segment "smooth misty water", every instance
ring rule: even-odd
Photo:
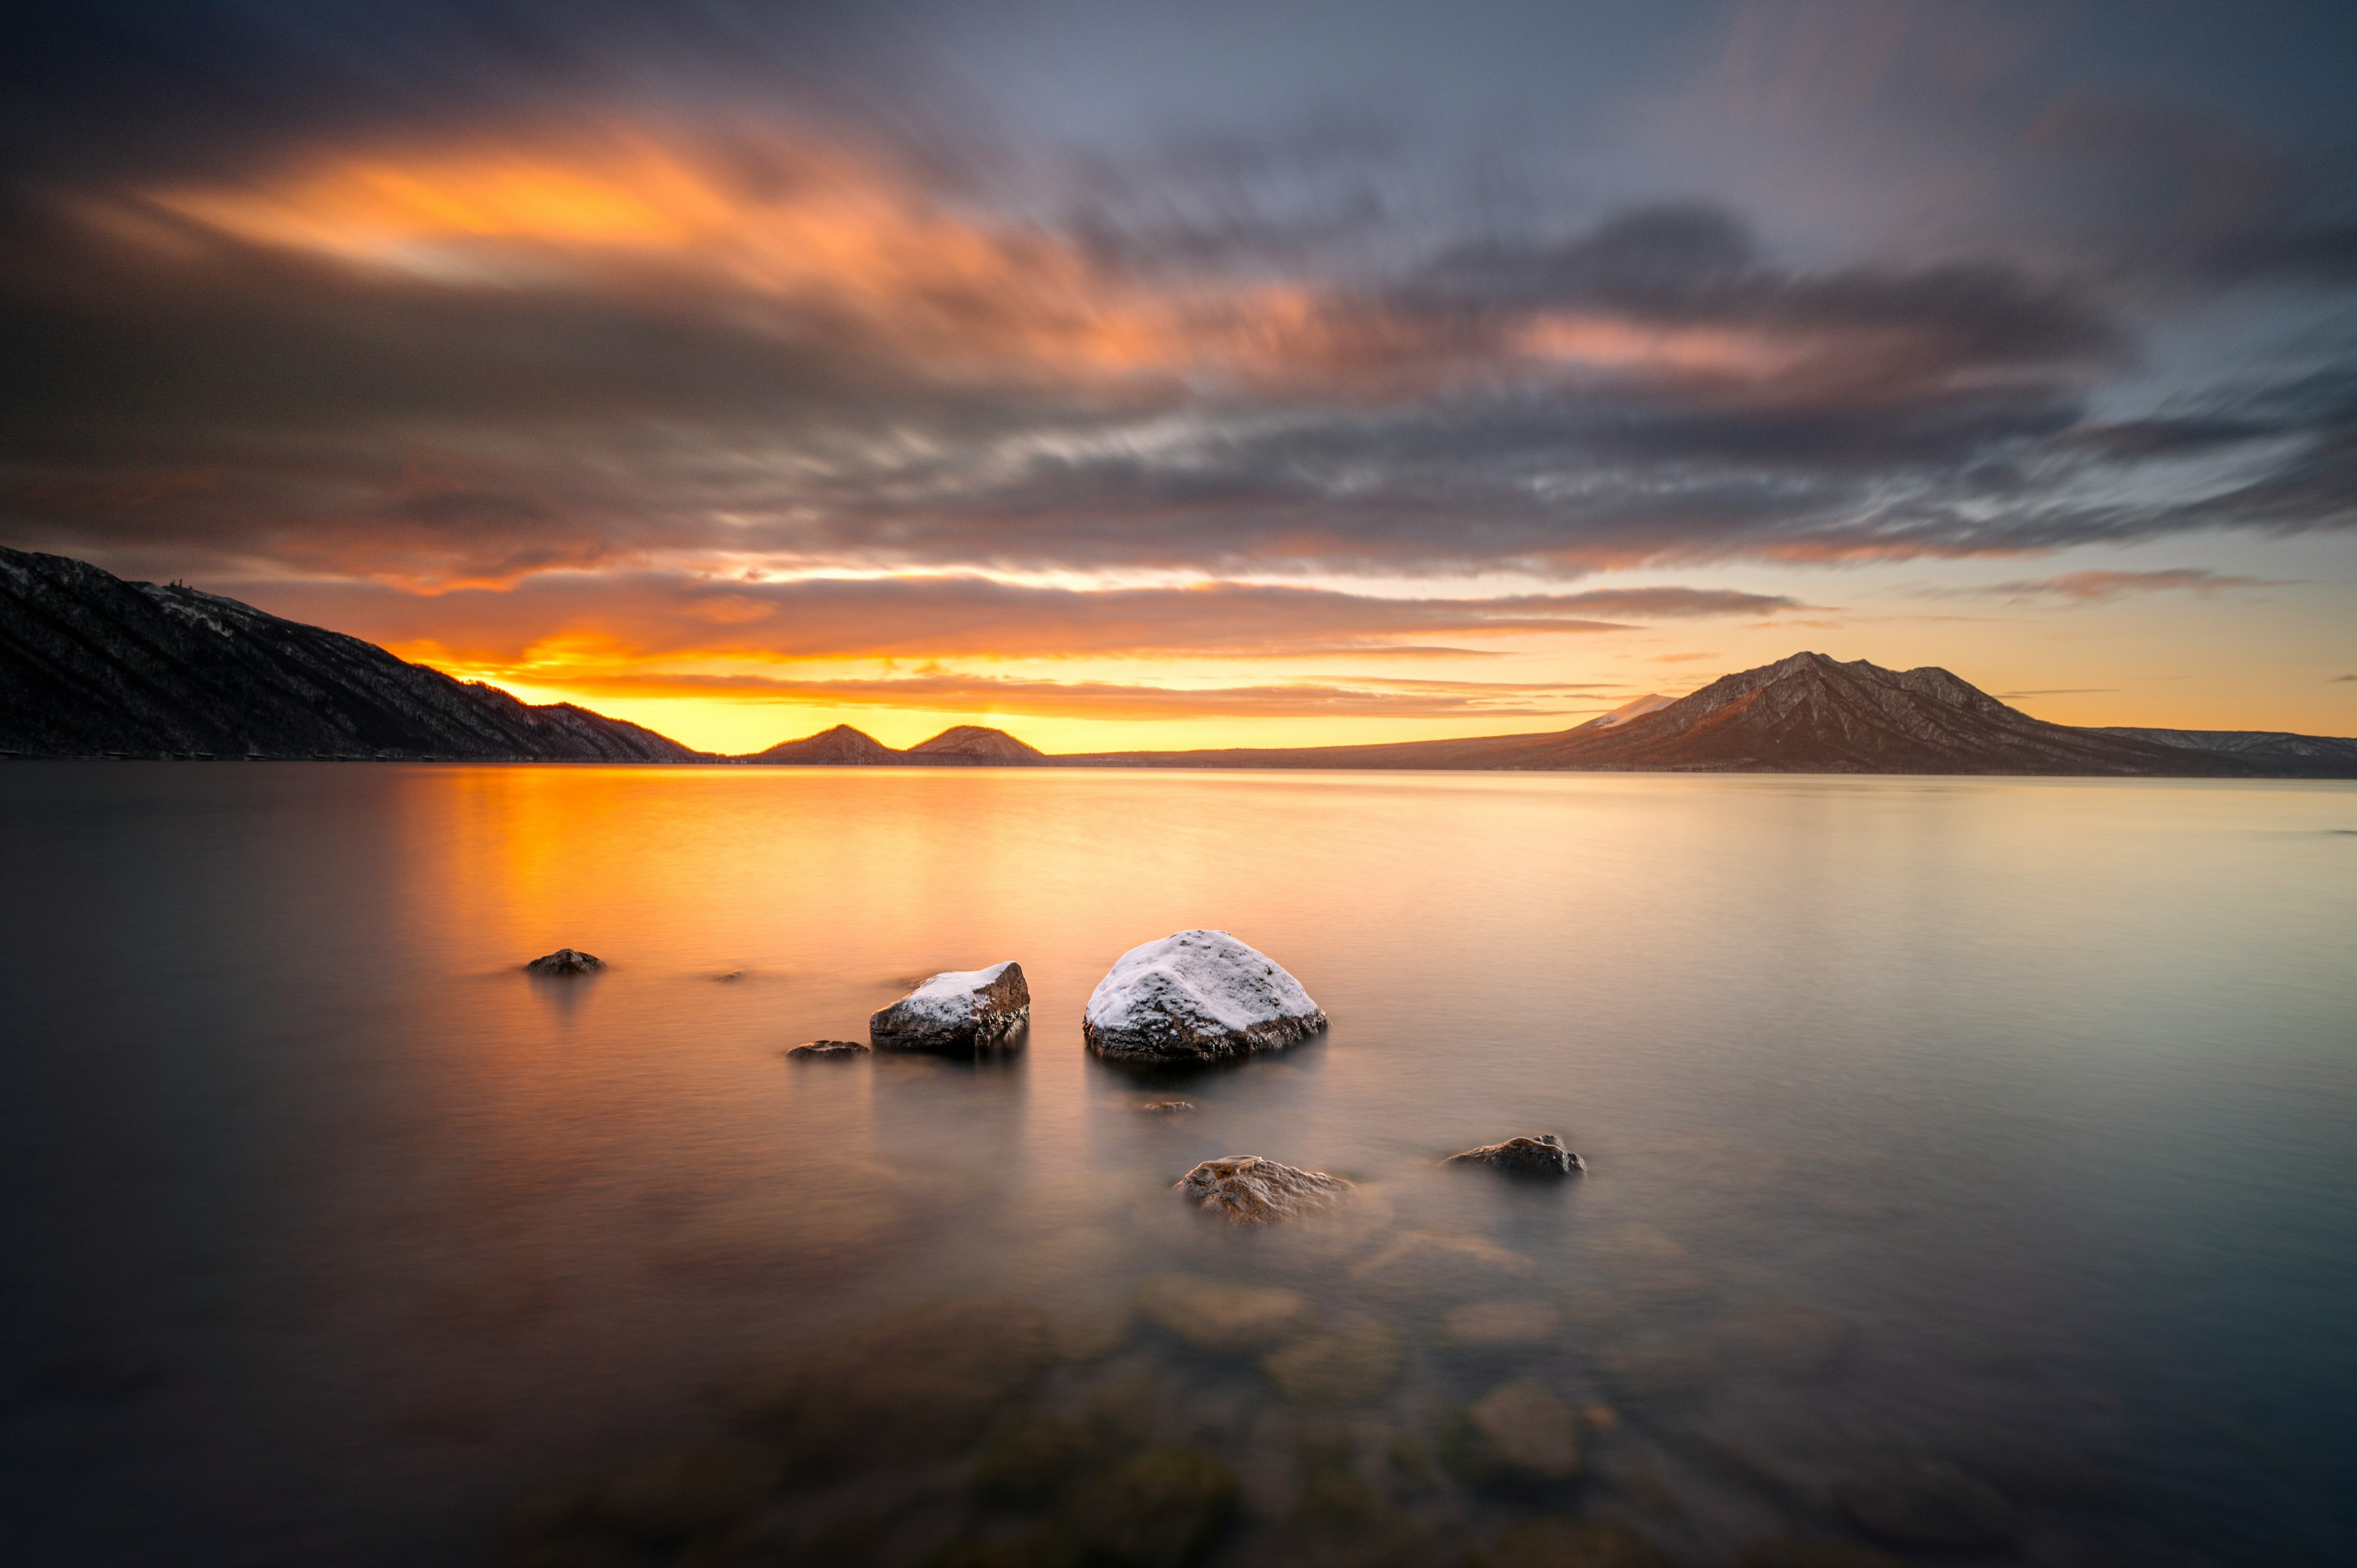
[[[1856,1478],[1920,1457],[1957,1464],[2012,1499],[2022,1544],[1959,1562],[2283,1563],[2357,1558],[2357,786],[2172,782],[120,764],[0,768],[0,1559],[36,1564],[420,1563],[478,1561],[514,1498],[721,1432],[744,1368],[942,1299],[1003,1296],[1048,1309],[1063,1356],[1027,1406],[1223,1455],[1243,1485],[1216,1562],[1445,1560],[1534,1510],[1624,1519],[1682,1563],[1733,1563],[1749,1540],[1852,1532]],[[1127,946],[1193,925],[1229,929],[1290,967],[1334,1019],[1323,1043],[1178,1085],[1141,1082],[1085,1058],[1077,1024],[1088,989]],[[1170,1270],[1300,1288],[1331,1323],[1386,1324],[1408,1347],[1395,1381],[1327,1408],[1279,1395],[1248,1356],[1206,1354],[1127,1315],[1142,1277]],[[1028,1049],[1004,1061],[785,1062],[787,1045],[851,1036],[912,976],[1019,959],[1036,993]],[[1588,1478],[1550,1498],[1482,1491],[1448,1466],[1465,1402],[1523,1373],[1588,1411]],[[1168,1185],[1200,1157],[1262,1153],[1363,1183],[1351,1217],[1320,1228],[1239,1233],[1182,1208]],[[800,1560],[918,1559],[971,1521],[955,1458],[859,1483],[869,1512]],[[1434,1164],[1470,1142],[1556,1129],[1593,1168],[1569,1187],[1536,1189]],[[1496,1296],[1543,1303],[1561,1331],[1519,1350],[1452,1347],[1443,1314]],[[1419,1271],[1372,1262],[1412,1231],[1483,1239],[1514,1253]],[[813,1483],[752,1532],[773,1560],[845,1495]],[[605,954],[611,971],[575,983],[531,980],[515,966],[561,944]],[[1382,1541],[1303,1501],[1338,1474]],[[1194,1115],[1137,1112],[1176,1092]]]

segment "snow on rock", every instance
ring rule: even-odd
[[[1298,1168],[1259,1156],[1233,1155],[1201,1162],[1174,1187],[1204,1210],[1238,1224],[1263,1224],[1300,1218],[1333,1208],[1354,1190],[1351,1182],[1325,1173]]]
[[[1329,1020],[1293,976],[1256,950],[1222,931],[1188,930],[1133,949],[1119,958],[1094,990],[1085,1009],[1083,1034],[1089,1047],[1103,1058],[1176,1063],[1209,1061],[1287,1046],[1326,1027]]]
[[[984,1048],[996,1045],[1028,1024],[1030,995],[1019,963],[1006,961],[975,971],[942,972],[931,977],[897,1003],[871,1015],[871,1038],[877,1048],[931,1050]]]
[[[565,948],[528,962],[524,967],[530,972],[555,975],[576,975],[603,970],[605,961],[595,955],[568,948]]]
[[[1586,1170],[1585,1161],[1576,1153],[1568,1150],[1555,1133],[1534,1136],[1518,1135],[1496,1144],[1469,1149],[1449,1156],[1446,1164],[1480,1164],[1512,1175],[1565,1176]]]

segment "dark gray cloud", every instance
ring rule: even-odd
[[[1989,246],[1773,243],[1779,199],[1577,200],[1507,169],[1500,188],[1536,195],[1511,222],[1436,145],[1463,120],[1372,94],[1272,117],[1206,100],[1206,124],[1089,145],[1028,143],[1005,93],[950,69],[946,10],[452,3],[190,9],[116,2],[8,21],[0,68],[0,531],[16,542],[188,566],[275,566],[442,585],[651,563],[1252,572],[1580,572],[1643,563],[2004,555],[2224,528],[2288,532],[2357,525],[2357,407],[2348,360],[2227,387],[2177,386],[2140,413],[2108,397],[2172,308],[2258,283],[2315,300],[2352,285],[2345,113],[2301,137],[2244,124],[2264,104],[2170,103],[2191,75],[2157,57],[2141,96],[2018,86],[1986,124],[1941,121],[1942,136],[2015,160],[1972,171],[2008,217]],[[393,237],[350,252],[272,228],[286,216],[350,228],[367,180],[324,188],[319,158],[450,158],[487,146],[597,161],[654,140],[726,217],[665,246],[588,245],[562,231]],[[822,250],[842,190],[890,220],[851,237],[837,273],[779,282],[780,261]],[[2200,487],[2137,483],[2154,462],[2222,464]],[[1429,28],[1384,11],[1401,59]]]

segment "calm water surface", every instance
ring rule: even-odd
[[[1192,1447],[1238,1478],[1211,1563],[1455,1561],[1534,1514],[1619,1521],[1680,1564],[1735,1563],[1759,1540],[1867,1536],[1910,1562],[2253,1564],[2357,1560],[2357,789],[2309,783],[166,765],[0,768],[0,1558],[36,1564],[399,1564],[512,1561],[1014,1561],[1090,1509],[1082,1478],[982,1505],[965,1449],[1030,1419],[1092,1434],[1073,1477],[1140,1445]],[[776,1497],[601,1537],[531,1532],[684,1445],[741,1440],[741,1396],[787,1354],[885,1360],[923,1397],[925,1305],[980,1297],[1013,1337],[1005,1402],[864,1471],[813,1461]],[[1334,1020],[1323,1042],[1176,1085],[1138,1080],[1086,1058],[1077,1026],[1088,990],[1125,948],[1198,925],[1230,929],[1291,968]],[[1036,995],[1028,1047],[1001,1060],[787,1063],[794,1042],[848,1036],[916,976],[1017,958]],[[1340,1384],[1308,1386],[1257,1357],[1286,1341],[1206,1350],[1132,1308],[1143,1281],[1168,1273],[1298,1290],[1339,1343]],[[1332,1224],[1243,1233],[1183,1210],[1168,1185],[1197,1160],[1254,1152],[1351,1176],[1360,1199]],[[1465,1456],[1468,1403],[1524,1376],[1582,1412],[1585,1477],[1557,1487],[1501,1486]],[[1435,1165],[1469,1143],[1557,1130],[1592,1170],[1549,1190]],[[2004,1543],[1940,1548],[1891,1512],[1994,1505]],[[521,961],[564,944],[604,954],[609,972],[570,984],[526,978]],[[1527,1338],[1482,1346],[1460,1307],[1497,1300]]]

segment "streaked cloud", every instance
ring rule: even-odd
[[[2144,571],[2085,570],[2042,579],[2005,582],[1975,588],[1939,591],[2025,601],[2045,599],[2081,604],[2104,602],[2132,595],[2184,591],[2204,596],[2222,591],[2285,586],[2286,582],[2215,572],[2197,567]]]

